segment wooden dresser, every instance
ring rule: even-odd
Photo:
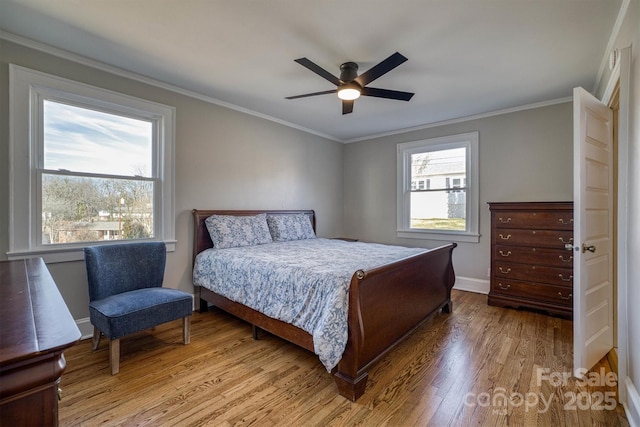
[[[63,351],[77,342],[81,335],[46,266],[41,258],[14,261],[0,261],[0,426],[58,426],[58,385],[66,365]]]
[[[489,305],[518,308],[523,307],[546,311],[551,314],[571,319],[573,308],[573,202],[523,202],[521,203],[489,203],[491,214],[491,282],[488,300]]]

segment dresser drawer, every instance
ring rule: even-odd
[[[572,307],[573,301],[572,289],[568,288],[530,282],[496,279],[492,283],[491,292],[497,294],[507,296],[513,298],[521,298],[525,295],[527,300],[535,300],[542,301],[568,307]]]
[[[537,247],[501,245],[495,245],[493,256],[496,261],[502,261],[529,264],[546,265],[556,267],[573,268],[573,250],[556,249]]]
[[[498,278],[536,282],[540,282],[565,287],[573,287],[573,268],[564,268],[552,267],[541,265],[533,265],[509,263],[496,260],[494,264],[495,269],[491,274]]]
[[[539,228],[564,230],[573,231],[573,215],[572,211],[557,212],[553,211],[535,211],[531,212],[509,211],[494,212],[494,222],[496,228]]]
[[[573,231],[552,230],[530,229],[504,229],[496,229],[492,232],[495,245],[511,245],[554,248],[559,249],[566,249],[565,245],[573,245]]]

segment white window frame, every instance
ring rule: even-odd
[[[10,179],[9,246],[8,259],[43,257],[47,263],[83,260],[83,247],[104,244],[121,243],[125,241],[93,242],[81,242],[66,244],[43,245],[41,241],[40,194],[41,190],[37,170],[42,161],[43,151],[43,99],[64,102],[151,121],[153,125],[154,141],[152,167],[157,178],[154,196],[154,237],[150,240],[165,241],[168,251],[175,251],[174,163],[175,153],[175,108],[62,78],[15,65],[9,64],[10,94]]]
[[[402,238],[439,240],[479,243],[479,132],[471,132],[398,144],[397,149],[397,237]],[[428,230],[411,228],[410,224],[411,176],[411,155],[422,152],[446,150],[465,147],[467,156],[466,163],[467,200],[466,210],[467,230]]]

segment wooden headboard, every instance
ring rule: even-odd
[[[316,227],[315,212],[312,210],[201,210],[195,209],[192,211],[194,219],[194,245],[193,258],[195,261],[195,256],[202,251],[214,247],[205,223],[206,218],[212,215],[227,215],[242,216],[255,215],[263,213],[276,215],[295,214],[304,214],[309,216],[315,233]]]

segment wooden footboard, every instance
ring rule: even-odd
[[[412,257],[370,271],[357,271],[351,279],[349,298],[349,337],[345,351],[334,375],[340,394],[354,401],[364,393],[369,368],[408,335],[440,309],[446,312],[451,312],[451,292],[455,279],[452,263],[452,251],[457,245],[452,243]]]
[[[353,401],[359,398],[365,391],[369,368],[390,350],[440,309],[446,312],[451,312],[451,292],[455,279],[452,263],[452,251],[457,245],[453,243],[374,269],[355,272],[351,280],[349,293],[348,340],[341,360],[333,373],[340,394]],[[210,303],[260,328],[313,352],[313,340],[310,334],[292,325],[267,316],[241,304],[237,303],[204,288],[196,287],[196,296],[200,298],[201,311]],[[264,211],[230,211],[194,210],[195,227],[194,254],[213,246],[203,221],[213,213],[240,215],[256,214]],[[315,230],[315,217],[313,211],[266,211],[276,214],[302,212],[309,215]]]

